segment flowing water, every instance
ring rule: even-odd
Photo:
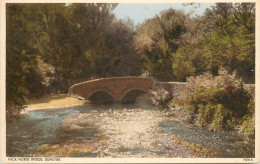
[[[205,147],[222,153],[216,157],[240,158],[249,157],[254,157],[254,153],[248,152],[254,148],[254,144],[249,145],[244,143],[242,139],[236,135],[232,135],[229,133],[219,133],[210,131],[206,129],[191,127],[186,124],[169,119],[165,119],[162,110],[152,105],[150,99],[146,98],[138,98],[136,102],[132,104],[122,104],[118,103],[102,105],[96,105],[88,104],[84,106],[65,109],[57,109],[34,112],[24,116],[19,119],[7,124],[7,156],[44,156],[55,155],[55,150],[57,156],[86,157],[194,157],[193,150],[188,146],[182,145],[184,142],[177,142],[174,137],[178,137],[180,140],[201,145]],[[71,131],[65,128],[76,128]]]

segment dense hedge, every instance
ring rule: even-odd
[[[228,74],[226,70],[224,73],[217,76],[213,76],[209,74],[204,74],[198,77],[188,81],[193,84],[197,84],[195,90],[193,86],[190,92],[190,95],[187,99],[187,103],[186,105],[188,109],[196,114],[196,122],[200,125],[204,127],[209,127],[216,131],[221,130],[228,130],[241,129],[247,133],[254,133],[254,100],[253,96],[244,90],[242,80],[236,77],[236,73]],[[205,83],[204,79],[208,79],[208,83]],[[198,85],[199,81],[201,81],[201,85]]]

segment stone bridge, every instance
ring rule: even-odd
[[[104,78],[87,81],[73,85],[69,90],[69,95],[75,97],[81,97],[87,100],[89,100],[95,103],[102,103],[115,101],[118,102],[133,102],[139,95],[147,93],[151,90],[155,90],[155,91],[163,89],[169,92],[171,96],[178,99],[182,99],[187,96],[184,91],[186,90],[186,83],[182,82],[160,82],[156,81],[151,78],[135,77],[114,77],[110,78]],[[255,84],[245,84],[244,87],[248,92],[254,95],[255,88]]]
[[[89,100],[95,103],[103,103],[115,101],[118,102],[125,102],[123,103],[131,102],[135,101],[136,97],[137,97],[141,94],[148,93],[153,87],[154,82],[151,78],[135,77],[114,77],[112,78],[104,78],[92,80],[76,84],[71,87],[69,91],[69,95],[75,97],[81,97],[87,100]]]

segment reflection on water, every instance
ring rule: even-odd
[[[102,111],[113,110],[121,110],[138,109],[156,111],[161,110],[151,104],[150,99],[146,98],[138,98],[136,102],[132,104],[123,104],[119,103],[100,105],[87,104],[86,106],[77,107],[66,109],[57,109],[42,111],[31,113],[19,119],[7,124],[7,156],[32,156],[33,153],[41,148],[45,144],[51,145],[72,142],[83,142],[86,144],[91,144],[93,140],[102,139],[100,133],[99,129],[91,128],[91,127],[75,131],[64,131],[62,128],[62,122],[64,118],[74,114],[78,114],[87,113],[92,114],[105,113]],[[189,128],[186,124],[170,121],[163,121],[158,126],[162,129],[161,133],[178,135],[183,140],[200,144],[217,149],[218,150],[223,151],[223,157],[244,157],[236,147],[235,143],[242,140],[237,137],[226,133],[216,133],[205,129],[193,128]],[[115,150],[116,152],[121,153],[127,152],[134,155],[145,152],[155,154],[158,156],[169,153],[169,149],[166,148],[162,150],[155,151],[151,149],[141,147],[129,148],[122,147]],[[97,157],[99,152],[89,152],[87,151],[83,152],[79,151],[78,153],[71,155],[74,157]],[[98,144],[98,142],[94,144]]]

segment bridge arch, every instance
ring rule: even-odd
[[[121,102],[126,103],[131,103],[135,101],[137,97],[143,94],[146,94],[147,92],[147,91],[141,88],[131,88],[127,90],[123,93],[123,94],[121,98]]]
[[[87,99],[91,101],[91,102],[98,103],[106,103],[113,102],[114,100],[114,98],[110,92],[104,89],[97,89],[95,90],[88,95]]]

